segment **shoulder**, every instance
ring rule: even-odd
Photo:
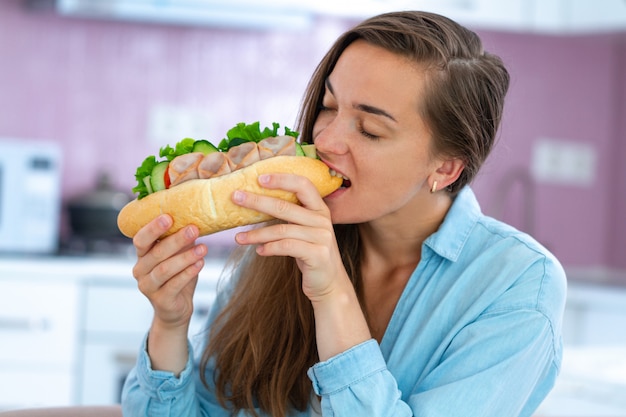
[[[537,274],[560,276],[564,278],[565,274],[561,264],[551,251],[532,236],[505,223],[482,214],[476,222],[471,239],[474,239],[475,245],[474,251],[480,250],[492,252],[494,256],[502,257],[511,264],[534,269]]]
[[[466,187],[456,196],[453,204],[438,231],[426,240],[425,244],[431,251],[447,261],[446,271],[452,275],[451,279],[457,281],[461,279],[486,290],[493,296],[512,288],[526,290],[526,302],[531,303],[529,297],[534,297],[535,303],[556,298],[565,299],[565,274],[561,265],[555,256],[544,246],[531,236],[503,222],[483,214],[471,188]]]
[[[494,278],[503,280],[504,295],[514,295],[518,298],[518,302],[543,314],[551,321],[560,325],[561,316],[565,305],[567,287],[566,274],[560,262],[548,249],[531,236],[495,219],[485,216],[481,216],[476,223],[475,236],[474,247],[469,248],[465,256],[479,258],[483,256],[487,258]]]

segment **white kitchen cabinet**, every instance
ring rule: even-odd
[[[76,327],[78,311],[77,286],[74,282],[53,283],[38,280],[27,282],[18,275],[2,275],[0,285],[0,391],[3,395],[0,399],[0,409],[4,408],[51,405],[61,405],[72,401],[75,378],[74,370],[77,347]]]
[[[83,405],[109,404],[119,402],[123,382],[136,361],[138,351],[152,320],[153,311],[149,301],[138,291],[134,280],[119,281],[121,280],[91,279],[83,282],[83,295],[84,305],[82,319],[80,325],[80,338],[79,342],[81,361],[77,402]],[[194,297],[194,313],[189,333],[194,335],[205,322],[211,305],[215,299],[214,285],[217,272],[209,268],[203,272],[202,278],[197,287]]]
[[[119,391],[123,380],[134,363],[138,349],[152,319],[152,306],[139,291],[132,275],[132,261],[128,259],[52,258],[26,258],[8,259],[0,257],[0,394],[0,410],[30,407],[76,405],[109,404],[119,401]],[[209,259],[201,275],[195,298],[196,312],[193,318],[191,331],[196,332],[204,322],[215,296],[215,289],[224,261]]]
[[[78,289],[74,282],[52,283],[38,280],[28,282],[18,277],[4,277],[0,282],[0,331],[3,347],[0,351],[0,363],[4,364],[3,368],[10,368],[25,364],[33,366],[70,365],[75,355],[76,326],[78,303]]]
[[[569,346],[590,345],[611,346],[626,346],[626,295],[626,288],[602,285],[595,285],[575,283],[570,283],[569,288],[563,327],[564,337],[564,343]]]

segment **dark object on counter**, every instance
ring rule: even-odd
[[[110,178],[107,174],[101,174],[98,179],[95,190],[79,195],[69,200],[67,205],[70,227],[74,236],[89,239],[126,239],[121,233],[117,226],[117,216],[122,207],[130,201],[133,197],[126,193],[114,189],[111,183]]]

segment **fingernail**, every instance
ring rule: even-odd
[[[238,203],[240,203],[244,201],[245,196],[243,192],[238,190],[233,193],[233,200]]]
[[[189,238],[192,239],[196,237],[196,231],[194,227],[190,226],[188,227],[187,227],[185,231],[185,235]]]
[[[240,232],[242,233],[237,233],[235,237],[236,242],[241,243],[245,242],[247,234],[244,232]]]
[[[263,174],[258,177],[258,179],[259,183],[264,184],[268,184],[270,181],[270,175],[266,174]]]
[[[194,253],[198,256],[202,256],[204,253],[204,247],[199,245],[194,248]]]
[[[158,222],[161,227],[165,229],[170,227],[170,220],[169,216],[162,215],[164,216],[160,216]]]

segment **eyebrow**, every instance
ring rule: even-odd
[[[354,106],[355,109],[366,112],[371,114],[383,116],[397,123],[397,120],[390,114],[384,110],[370,105],[364,104],[358,104]],[[326,88],[330,91],[333,96],[335,95],[332,85],[327,77],[325,84]]]

